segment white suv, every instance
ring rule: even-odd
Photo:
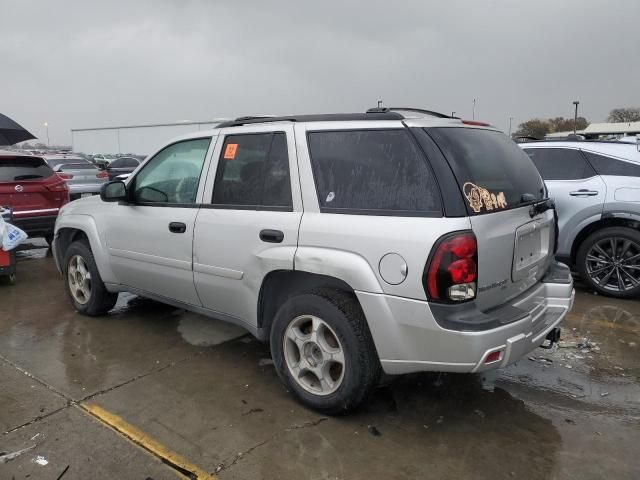
[[[375,109],[366,113],[264,118],[247,117],[173,140],[143,163],[126,182],[114,181],[104,187],[100,198],[84,199],[66,206],[58,217],[53,251],[71,301],[81,314],[102,315],[114,306],[118,292],[129,291],[245,327],[259,339],[269,340],[276,369],[284,383],[304,404],[328,413],[339,413],[358,405],[375,385],[381,372],[397,374],[419,371],[475,372],[509,365],[539,345],[558,340],[558,325],[572,306],[574,294],[569,268],[552,260],[555,236],[553,204],[547,200],[543,182],[529,158],[505,135],[486,125],[413,109]]]

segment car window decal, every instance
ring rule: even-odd
[[[225,148],[224,157],[222,157],[226,160],[231,160],[235,159],[237,151],[238,145],[237,143],[228,143]]]
[[[496,194],[490,192],[486,189],[471,182],[465,182],[463,186],[463,192],[468,201],[470,206],[474,211],[476,213],[480,213],[483,207],[488,211],[507,207],[507,202],[503,191]]]

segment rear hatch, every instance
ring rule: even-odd
[[[542,278],[552,260],[555,230],[552,210],[533,215],[529,214],[532,206],[544,199],[546,193],[542,179],[531,160],[515,143],[502,133],[488,128],[460,127],[427,128],[427,132],[436,142],[445,156],[465,197],[465,202],[478,247],[478,288],[476,302],[480,308],[487,309],[500,305],[530,288]]]
[[[62,180],[58,178],[42,158],[25,156],[0,156],[0,205],[11,206],[16,217],[51,215],[56,215],[58,208],[68,201],[68,191]]]

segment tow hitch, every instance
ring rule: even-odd
[[[545,338],[545,340],[540,346],[541,348],[548,349],[552,348],[552,346],[560,340],[561,336],[561,327],[555,327],[549,332]]]

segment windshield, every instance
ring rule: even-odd
[[[485,129],[441,127],[424,129],[438,145],[447,159],[464,194],[469,213],[473,215],[483,214],[516,207],[542,200],[544,196],[544,184],[536,168],[530,159],[514,142],[501,132]]]
[[[0,158],[0,182],[28,180],[35,180],[49,177],[54,173],[49,166],[40,158],[18,157],[12,158]]]

